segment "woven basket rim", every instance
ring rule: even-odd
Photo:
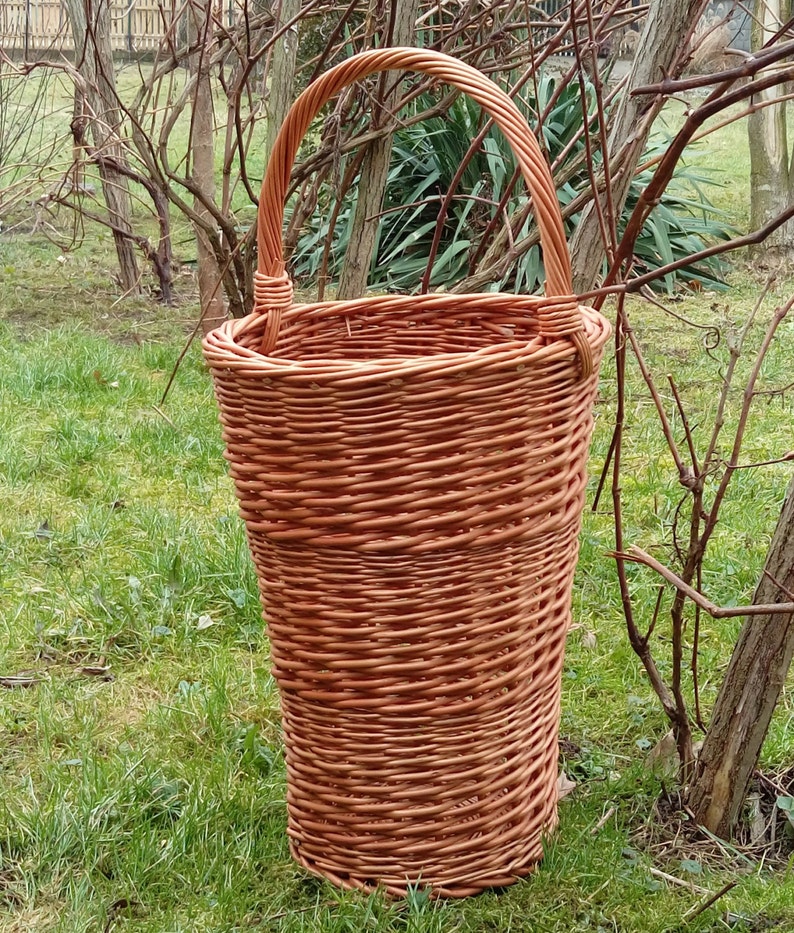
[[[222,355],[227,364],[254,367],[260,372],[272,376],[286,375],[318,377],[323,374],[338,376],[395,376],[443,370],[447,374],[459,367],[461,372],[470,367],[498,366],[514,362],[520,365],[554,356],[558,358],[577,355],[576,346],[563,336],[553,341],[539,333],[528,339],[501,339],[494,333],[494,342],[475,349],[403,356],[376,356],[368,360],[313,356],[300,359],[265,354],[243,344],[243,337],[263,331],[266,321],[257,311],[243,317],[226,321],[203,339],[205,351]],[[536,310],[536,306],[549,300],[540,297],[492,293],[465,295],[436,293],[432,296],[391,295],[378,297],[385,310],[415,310],[423,298],[448,299],[450,307],[444,312],[449,316],[462,315],[480,305],[494,304],[494,315],[505,316],[504,300],[515,302],[515,312]],[[333,300],[295,304],[283,315],[283,327],[309,314],[328,311],[337,312],[327,316],[332,319],[351,317],[359,310],[373,313],[373,296],[345,301]],[[601,313],[587,306],[579,305],[581,317],[588,341],[594,349],[603,345],[611,331],[608,322]],[[459,307],[460,300],[469,301],[466,310]]]

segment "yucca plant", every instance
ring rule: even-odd
[[[395,135],[387,191],[370,279],[374,287],[392,290],[411,290],[426,267],[441,202],[480,127],[482,116],[479,107],[467,98],[461,96],[455,100],[447,115],[399,130]],[[470,250],[489,221],[513,169],[512,154],[504,137],[495,133],[487,137],[482,148],[468,166],[444,227],[441,247],[433,267],[432,286],[458,280],[466,274]],[[330,231],[329,211],[321,208],[331,203],[334,193],[330,184],[321,194],[321,207],[303,233],[292,258],[293,274],[299,279],[311,279],[319,270],[324,242]],[[355,186],[334,225],[329,273],[333,276],[339,270],[347,245],[355,203]]]
[[[375,289],[408,292],[415,289],[428,264],[442,201],[484,119],[479,106],[465,96],[457,96],[446,115],[401,128],[395,135],[386,197],[369,281]],[[516,165],[506,138],[496,129],[488,133],[475,157],[469,162],[447,213],[431,271],[430,287],[451,286],[473,272],[483,234],[492,227]],[[732,232],[723,215],[713,207],[705,190],[712,180],[682,162],[673,183],[648,219],[636,245],[634,269],[641,274],[703,249],[707,242],[729,238]],[[557,161],[558,195],[563,205],[572,201],[589,182],[584,141],[580,133],[583,111],[580,86],[571,82],[561,89],[542,125],[542,142],[552,163]],[[355,185],[331,228],[328,209],[318,212],[303,232],[291,260],[294,277],[309,282],[318,274],[327,237],[332,239],[327,273],[334,278],[340,269],[349,238],[355,200]],[[542,255],[537,245],[523,254],[504,278],[492,284],[494,289],[531,292],[543,281]],[[722,288],[725,265],[716,257],[666,276],[656,287],[671,291],[683,284]],[[545,75],[538,80],[537,94],[519,102],[533,123],[555,95],[556,79]],[[527,203],[527,194],[521,180],[503,206],[505,216],[515,216]],[[629,215],[651,174],[648,169],[634,177],[624,216]],[[584,85],[591,128],[597,129],[593,88]],[[534,223],[531,213],[521,229],[512,233],[517,240],[529,234]],[[320,204],[329,207],[335,194],[329,184],[321,193]],[[665,140],[658,138],[646,155],[646,162],[663,149]],[[569,231],[579,219],[576,214],[568,220]],[[429,101],[421,100],[415,106],[425,108]]]

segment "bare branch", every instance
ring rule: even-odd
[[[637,546],[630,546],[628,550],[620,553],[612,552],[609,556],[644,565],[655,571],[682,594],[714,618],[730,618],[742,616],[778,614],[789,614],[794,612],[794,602],[731,607],[719,607],[688,584],[679,576]]]

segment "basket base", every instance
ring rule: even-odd
[[[543,841],[538,842],[527,855],[525,863],[517,865],[503,875],[488,874],[479,879],[467,872],[465,881],[458,882],[453,878],[435,882],[421,873],[415,877],[386,877],[379,879],[360,877],[346,872],[342,873],[326,865],[319,864],[313,859],[304,857],[300,846],[290,841],[290,852],[297,863],[312,874],[324,878],[339,888],[369,893],[382,892],[391,897],[401,899],[406,897],[411,889],[427,889],[431,898],[465,898],[480,894],[487,890],[507,887],[532,874],[543,858]],[[543,838],[548,839],[556,828],[556,817]],[[471,866],[471,857],[467,861]]]
[[[395,897],[404,897],[411,886],[427,887],[437,897],[465,897],[493,887],[503,887],[530,873],[543,856],[543,839],[556,825],[558,757],[557,735],[558,685],[552,682],[549,690],[515,689],[503,695],[516,700],[515,705],[483,711],[477,707],[453,714],[386,714],[360,710],[334,709],[289,694],[282,696],[287,770],[288,831],[292,853],[300,865],[342,887],[367,891],[382,890]]]

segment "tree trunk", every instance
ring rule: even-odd
[[[783,206],[790,203],[793,189],[786,121],[787,103],[763,107],[748,117],[748,132],[751,172],[750,205],[750,230],[758,229],[777,216]],[[761,48],[789,18],[791,13],[791,0],[755,0],[750,41],[754,50]],[[755,256],[774,255],[786,257],[794,247],[794,223],[790,222],[778,228],[760,245],[752,249]],[[790,90],[781,84],[758,94],[760,100],[773,100]]]
[[[357,298],[365,292],[380,220],[377,216],[381,209],[386,188],[392,148],[391,134],[370,142],[364,157],[350,237],[341,273],[337,296],[341,299]],[[418,11],[418,0],[393,0],[388,6],[389,23],[382,33],[381,46],[411,45]],[[391,111],[397,98],[396,86],[390,93],[387,89],[395,85],[399,72],[387,72],[381,77],[372,124],[374,128],[382,126],[392,119]]]
[[[747,617],[744,623],[721,688],[689,791],[689,804],[698,822],[711,832],[724,838],[729,838],[738,817],[776,705],[784,685],[794,653],[794,613]],[[755,591],[754,604],[766,604],[791,601],[794,588],[794,478],[789,484],[782,511],[768,553],[764,573]]]
[[[295,96],[295,84],[298,41],[298,30],[296,25],[287,30],[274,46],[268,72],[268,90],[266,114],[266,132],[265,165],[269,159],[279,131],[286,117]],[[301,5],[300,0],[281,0],[274,27],[277,32],[300,13]]]
[[[95,148],[116,162],[125,163],[124,150],[119,138],[120,116],[116,91],[110,39],[111,30],[109,0],[66,0],[74,41],[76,66],[85,82],[85,88],[75,90],[75,120],[89,123]],[[126,177],[104,160],[98,160],[98,168],[118,259],[121,286],[126,294],[137,294],[140,290],[140,279],[132,234],[132,206]]]
[[[190,146],[192,180],[201,195],[194,195],[194,211],[209,225],[216,223],[206,205],[215,198],[215,129],[211,78],[209,69],[213,0],[195,0],[188,9],[190,37],[196,46],[196,53],[191,57],[190,70],[195,79],[195,89],[192,104],[192,116]],[[196,222],[194,226],[197,246],[197,269],[203,334],[220,325],[226,318],[220,271],[217,258],[205,228]]]
[[[642,155],[654,120],[666,101],[664,97],[632,96],[632,89],[658,81],[664,76],[676,77],[687,62],[689,39],[707,4],[707,0],[651,0],[644,28],[626,87],[623,91],[608,142],[611,159],[611,187],[615,218],[620,217],[628,194],[633,174]],[[592,290],[600,273],[608,245],[603,242],[596,207],[591,203],[584,211],[571,240],[571,248],[575,293]],[[606,197],[600,195],[602,210],[606,211]],[[618,165],[617,154],[621,154]]]

